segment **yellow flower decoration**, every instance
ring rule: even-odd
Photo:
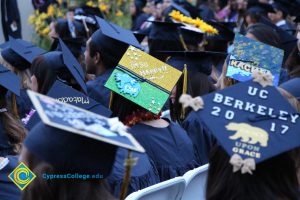
[[[49,16],[53,16],[55,13],[55,7],[51,4],[50,4],[47,9],[47,15]]]
[[[99,9],[103,12],[107,12],[108,10],[108,5],[104,3],[101,3],[99,7]]]
[[[88,6],[91,7],[95,6],[94,5],[93,1],[89,1],[85,4]]]
[[[34,15],[30,15],[28,19],[28,23],[32,25],[35,23],[36,17]]]
[[[186,16],[180,13],[179,11],[174,10],[168,15],[171,17],[176,21],[179,22],[194,26],[200,29],[202,32],[214,35],[214,34],[218,34],[218,30],[216,29],[199,18],[194,19]]]
[[[118,17],[119,17],[123,16],[123,12],[120,10],[118,10],[115,15]]]
[[[47,36],[49,34],[50,30],[49,26],[48,26],[42,30],[41,34],[45,36]]]

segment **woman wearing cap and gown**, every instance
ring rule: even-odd
[[[21,78],[21,92],[20,96],[16,96],[9,91],[7,94],[7,98],[13,100],[11,101],[16,101],[17,108],[12,109],[17,113],[13,114],[17,114],[19,118],[25,118],[26,114],[30,112],[32,106],[30,101],[27,95],[26,90],[30,88],[30,79],[31,75],[30,70],[31,63],[23,57],[29,56],[34,57],[44,52],[43,50],[38,48],[39,47],[34,46],[29,49],[25,46],[32,45],[31,43],[21,40],[10,39],[12,40],[7,43],[9,45],[1,51],[0,60],[0,64],[1,64],[15,73]],[[14,50],[14,46],[18,46],[27,51],[30,51],[30,53],[27,52],[27,55],[23,54],[23,52],[19,52]]]

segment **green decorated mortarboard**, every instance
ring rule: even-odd
[[[171,92],[180,77],[182,73],[178,70],[138,49],[132,46],[130,46],[125,53],[119,63],[106,83],[105,86],[111,90],[117,93],[131,101],[155,114],[159,113],[168,99]]]

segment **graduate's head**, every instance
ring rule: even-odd
[[[98,23],[100,27],[97,31],[96,30],[87,42],[85,54],[85,59],[86,63],[87,73],[95,74],[98,75],[102,73],[107,69],[116,67],[119,61],[122,57],[129,45],[135,46],[139,48],[141,46],[131,31],[124,29],[121,27],[98,17],[96,17]]]

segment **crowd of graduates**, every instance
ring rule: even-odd
[[[130,5],[130,11],[132,18],[132,30],[125,29],[104,19],[99,9],[86,6],[78,7],[70,7],[65,18],[48,20],[52,44],[50,49],[43,49],[20,38],[10,37],[0,47],[0,200],[33,200],[117,199],[124,190],[123,180],[128,182],[126,195],[158,183],[183,175],[188,171],[209,163],[209,168],[206,186],[206,200],[231,199],[287,199],[296,200],[300,198],[300,124],[298,120],[300,109],[300,51],[299,18],[300,2],[295,0],[202,0],[193,5],[189,1],[163,0],[133,0]],[[270,96],[265,101],[262,93],[257,103],[274,109],[289,111],[285,114],[279,114],[271,119],[259,121],[259,126],[267,132],[269,139],[260,139],[260,156],[254,157],[256,164],[254,168],[245,169],[241,167],[236,171],[228,138],[237,125],[229,122],[230,115],[214,118],[205,109],[212,107],[210,100],[217,102],[219,96],[232,95],[245,101],[253,101],[247,94],[247,89],[255,86]],[[144,153],[133,151],[131,155],[135,161],[131,169],[130,178],[125,180],[124,174],[128,173],[128,148],[123,140],[118,144],[81,135],[62,128],[49,126],[28,95],[28,90],[57,99],[108,118],[116,117],[127,127],[127,131],[145,151]],[[236,33],[270,46],[282,49],[284,53],[279,76],[278,86],[264,86],[263,82],[265,74],[253,72],[254,82],[241,82],[226,75],[231,57]],[[22,160],[35,175],[35,179],[22,191],[7,177]],[[43,173],[52,174],[101,174],[101,179],[57,179],[47,180],[43,177]],[[269,130],[269,123],[281,119],[288,121],[290,127],[287,133],[279,136]],[[192,27],[194,23],[185,26],[174,19],[174,10],[191,20],[200,18],[204,25]],[[133,68],[127,69],[125,59],[126,55],[131,62],[137,62],[136,68],[149,66],[152,70],[139,73]],[[256,119],[247,121],[247,112],[241,108],[237,116],[240,123],[254,125]],[[194,101],[193,97],[204,97],[197,100],[199,105],[188,107],[183,97]],[[255,145],[256,142],[244,139],[240,142]],[[126,86],[121,86],[122,82],[130,84],[132,94]],[[140,51],[147,52],[151,57],[144,58]],[[224,100],[224,106],[229,106],[229,101]],[[140,82],[142,87],[136,86],[136,82]],[[231,141],[239,138],[231,136]],[[203,112],[197,110],[204,106]],[[246,160],[241,166],[246,166]],[[162,62],[171,68],[165,67]],[[230,124],[222,126],[225,122]]]

